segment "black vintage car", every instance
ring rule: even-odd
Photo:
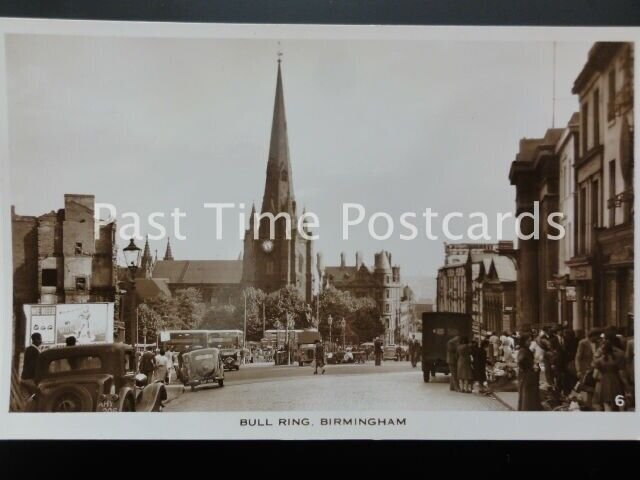
[[[160,382],[149,383],[145,375],[136,374],[136,358],[134,348],[124,344],[93,344],[80,346],[53,348],[40,353],[37,361],[35,383],[36,391],[28,400],[26,410],[33,412],[148,412],[160,411],[163,401],[168,398],[164,383]]]
[[[442,373],[449,374],[449,367],[447,363],[447,344],[450,339],[457,336],[465,336],[471,339],[472,335],[472,316],[468,314],[443,312],[428,312],[422,314],[422,320],[423,324],[422,335],[423,342],[422,349],[422,366],[424,382],[429,382],[430,377],[435,377],[436,373]]]

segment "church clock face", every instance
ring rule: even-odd
[[[266,253],[270,253],[273,251],[274,245],[273,241],[271,240],[264,240],[261,245],[262,250]]]

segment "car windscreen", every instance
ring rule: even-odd
[[[94,370],[102,368],[102,359],[98,356],[85,355],[87,356],[77,356],[55,359],[49,362],[47,370],[48,374],[54,374],[73,371]]]

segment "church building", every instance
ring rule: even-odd
[[[245,233],[242,258],[235,260],[174,260],[169,242],[164,258],[155,262],[149,274],[155,279],[165,279],[172,292],[191,287],[199,288],[206,303],[228,303],[234,296],[239,295],[244,287],[253,286],[269,293],[289,285],[296,285],[307,303],[311,302],[313,293],[314,271],[312,241],[304,238],[298,230],[298,211],[294,195],[292,171],[288,141],[281,67],[281,63],[278,59],[276,89],[264,194],[258,224],[255,226],[256,212],[254,205],[251,214],[249,227]],[[275,219],[272,232],[271,219],[265,215],[270,213]],[[283,214],[287,215],[291,222],[286,221]]]

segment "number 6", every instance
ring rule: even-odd
[[[615,405],[619,407],[623,407],[625,404],[625,402],[624,395],[617,395],[615,398]]]

